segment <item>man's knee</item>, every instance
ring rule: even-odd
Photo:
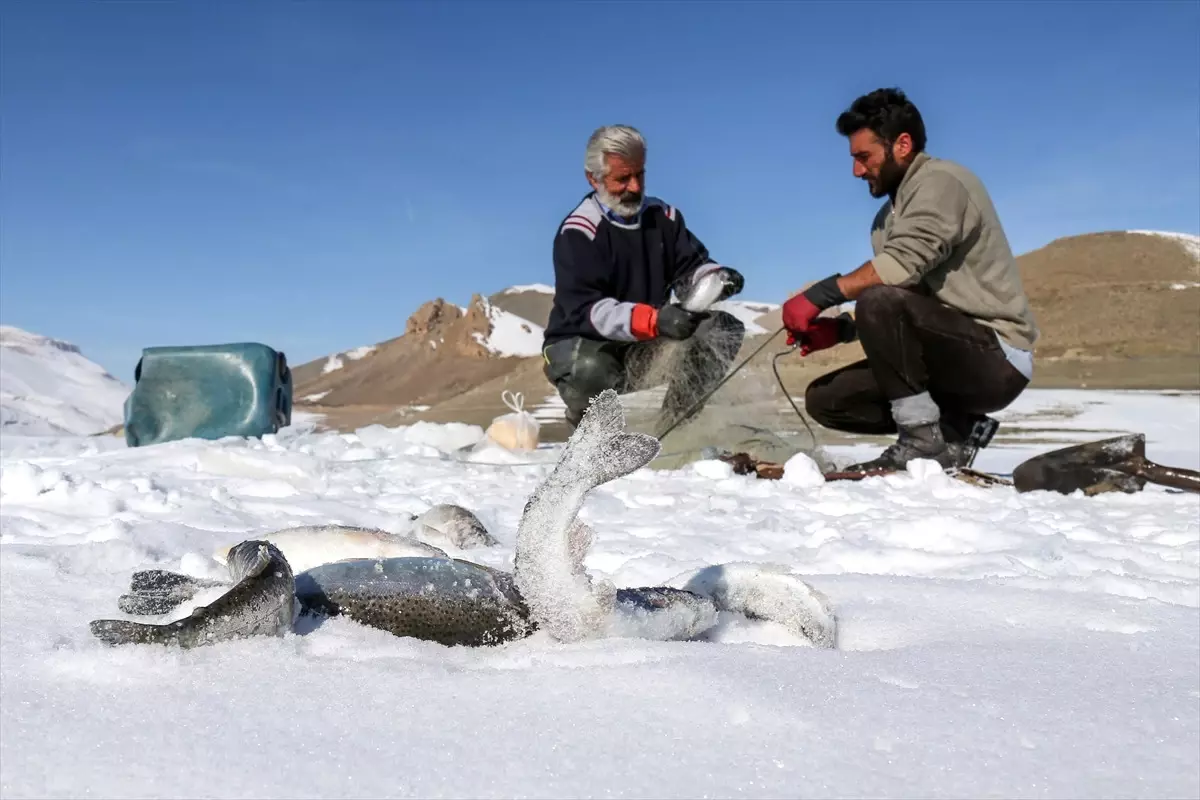
[[[832,387],[833,373],[820,376],[810,382],[805,391],[804,407],[809,416],[822,426],[830,428],[837,428],[837,416],[832,413],[837,399],[837,394]]]
[[[603,351],[590,340],[575,339],[559,341],[545,349],[547,363],[544,369],[545,375],[555,387],[568,409],[568,419],[575,425],[591,399],[606,389],[612,388],[621,391],[624,383],[624,372],[621,362],[615,355]]]
[[[619,390],[624,382],[624,369],[619,360],[608,354],[597,352],[582,352],[575,359],[572,370],[565,380],[578,391],[591,397],[607,389]]]
[[[855,302],[855,320],[859,326],[865,324],[869,325],[875,321],[893,317],[913,294],[912,290],[905,288],[889,285],[875,285],[867,288],[858,295]]]

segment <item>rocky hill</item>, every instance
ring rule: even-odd
[[[401,420],[462,394],[494,378],[505,375],[529,360],[538,361],[543,327],[507,311],[476,294],[465,308],[439,298],[421,305],[408,319],[403,335],[387,341],[328,356],[294,368],[295,405],[327,416],[338,427],[368,422]]]
[[[1200,388],[1200,237],[1133,230],[1065,237],[1019,257],[1018,262],[1042,331],[1035,384],[1045,386]],[[321,359],[295,368],[297,404],[327,415],[329,426],[345,429],[372,422],[391,424],[414,420],[486,422],[506,411],[499,398],[504,389],[524,392],[527,408],[554,402],[554,391],[542,375],[539,353],[542,331],[550,313],[553,289],[547,285],[515,286],[487,297],[474,296],[465,309],[439,299],[423,305],[409,320],[402,337]],[[790,393],[798,397],[814,376],[863,356],[858,344],[804,358],[789,356],[778,363]],[[746,355],[780,325],[778,305],[740,300],[719,305],[747,322]],[[761,356],[747,368],[747,380],[758,386],[774,386],[769,357]],[[769,353],[786,348],[781,335]]]

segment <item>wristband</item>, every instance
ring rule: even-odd
[[[841,273],[836,273],[810,286],[803,294],[808,300],[819,309],[823,310],[849,301],[838,286],[837,280]]]

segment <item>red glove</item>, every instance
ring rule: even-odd
[[[787,343],[792,346],[799,341],[801,355],[805,356],[813,352],[829,348],[841,343],[843,339],[841,327],[838,320],[829,318],[818,318],[808,323],[807,331],[793,333],[789,331]]]
[[[800,293],[785,302],[782,307],[782,321],[785,328],[792,334],[807,332],[810,326],[820,313],[822,309],[809,300],[805,294]]]

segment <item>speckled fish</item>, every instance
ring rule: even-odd
[[[617,395],[610,390],[595,398],[567,445],[556,467],[531,496],[520,521],[513,574],[449,556],[354,558],[314,566],[293,576],[281,549],[264,541],[247,541],[230,549],[229,566],[236,585],[212,604],[198,609],[189,617],[163,626],[107,619],[92,623],[93,633],[108,643],[169,642],[190,646],[257,634],[278,635],[291,628],[293,601],[303,615],[344,616],[371,627],[446,645],[480,646],[502,644],[543,630],[559,642],[613,636],[666,640],[695,639],[716,625],[719,610],[781,622],[822,648],[835,646],[836,621],[825,598],[785,568],[775,565],[719,565],[677,578],[675,586],[619,588],[588,575],[583,565],[595,533],[576,516],[589,490],[640,468],[658,453],[657,439],[627,432]],[[200,581],[159,571],[136,573],[127,605],[161,609],[201,589]]]
[[[90,631],[105,644],[169,644],[187,648],[254,636],[281,636],[291,631],[295,612],[295,583],[292,569],[278,548],[266,541],[250,540],[237,545],[229,551],[228,565],[233,586],[210,604],[197,607],[186,617],[162,625],[115,619],[101,619],[90,622]]]
[[[368,626],[386,630],[398,636],[409,636],[448,645],[479,646],[497,644],[526,636],[534,630],[524,602],[507,573],[463,560],[448,558],[392,558],[388,559],[355,559],[313,567],[297,576],[296,591],[302,612],[328,616],[343,615]]]

